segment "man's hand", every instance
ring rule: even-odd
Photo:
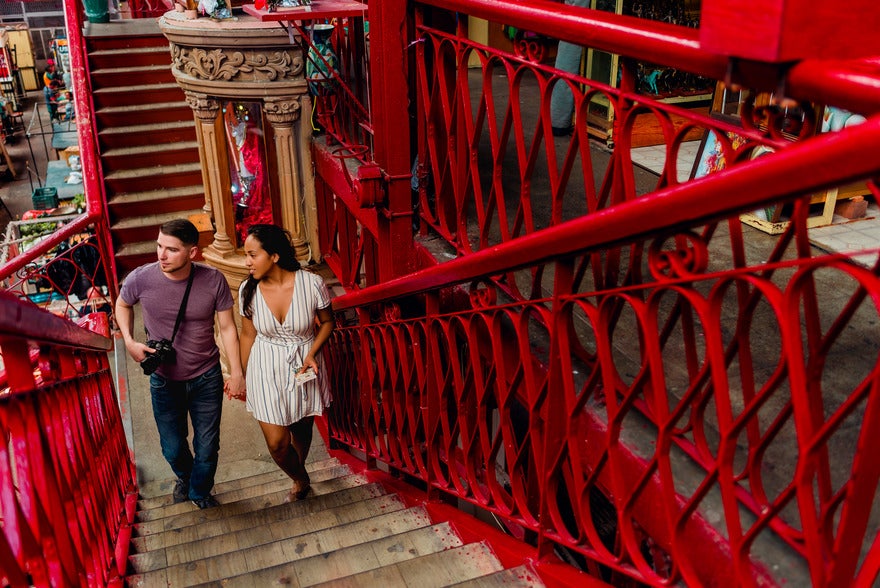
[[[127,351],[134,360],[139,363],[143,361],[148,354],[155,353],[155,349],[147,346],[146,344],[131,339],[125,343]]]

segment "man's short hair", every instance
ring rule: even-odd
[[[186,219],[173,219],[162,224],[159,231],[163,234],[177,238],[185,245],[190,246],[197,246],[199,241],[199,232],[195,225],[190,221]]]

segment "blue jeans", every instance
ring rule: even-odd
[[[168,380],[154,372],[150,377],[150,383],[153,411],[159,434],[162,453],[177,477],[189,484],[189,497],[192,501],[209,497],[214,484],[214,477],[217,469],[219,450],[219,435],[223,396],[223,377],[219,364],[194,379],[183,381]],[[188,413],[193,426],[193,453],[189,449],[187,417]]]
[[[571,128],[574,111],[574,97],[570,86],[562,80],[558,80],[553,87],[550,104],[551,126],[558,129],[566,129]],[[563,41],[559,41],[557,49],[557,54],[555,60],[555,68],[566,72],[575,74],[579,72],[582,55],[585,47]],[[589,0],[565,0],[565,4],[580,7],[589,7]]]

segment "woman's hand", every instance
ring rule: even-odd
[[[310,355],[307,355],[303,361],[303,366],[297,371],[297,375],[304,373],[307,369],[312,369],[316,375],[319,370],[318,365],[314,358]]]

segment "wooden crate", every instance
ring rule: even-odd
[[[832,189],[823,194],[812,196],[810,205],[823,203],[821,214],[808,217],[807,222],[807,228],[826,226],[832,224],[838,189]],[[770,220],[761,217],[754,213],[747,213],[740,215],[741,222],[772,235],[784,233],[791,221],[781,219],[777,206],[777,212],[771,216]]]

